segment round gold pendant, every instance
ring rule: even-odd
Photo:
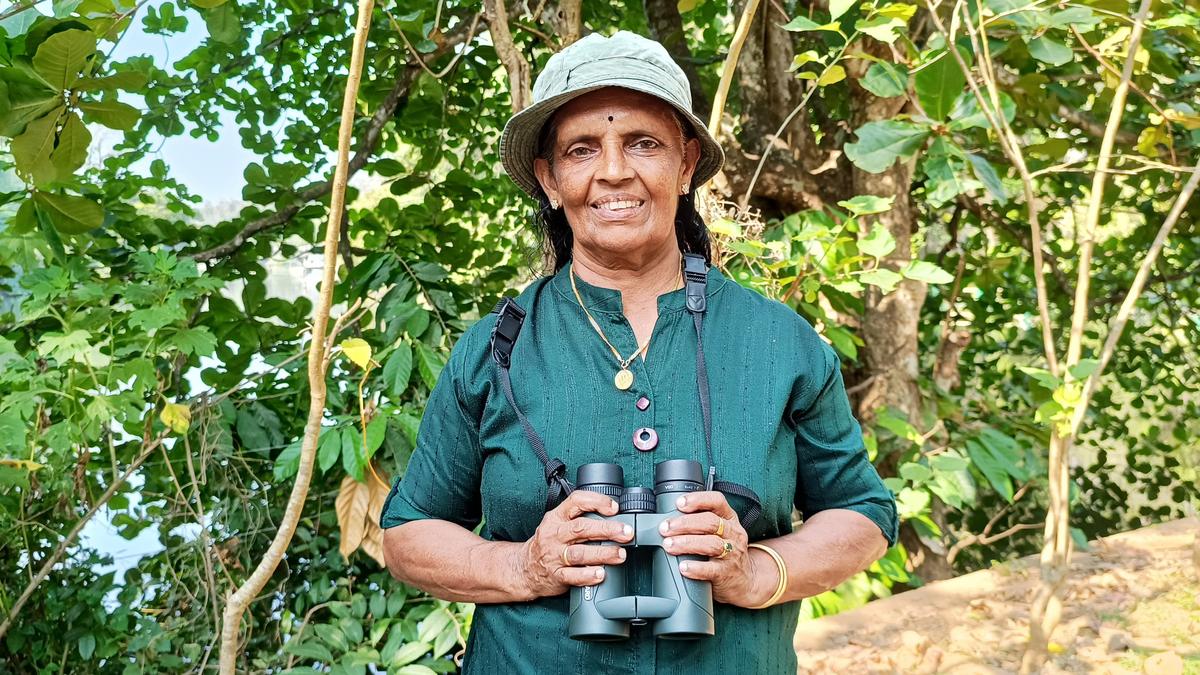
[[[614,385],[620,390],[628,390],[632,385],[634,381],[634,374],[629,370],[623,368],[617,372],[614,378]]]

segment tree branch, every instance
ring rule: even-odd
[[[708,119],[711,109],[711,104],[702,87],[694,58],[686,41],[681,15],[676,0],[643,0],[643,7],[652,37],[663,45],[670,55],[680,66],[688,80],[692,98],[692,110],[702,119]]]
[[[374,7],[374,0],[358,0],[357,20],[341,113],[336,164],[331,189],[331,203],[325,237],[324,266],[320,294],[315,305],[308,365],[310,400],[297,475],[283,515],[269,549],[249,577],[228,599],[223,618],[220,653],[220,671],[222,675],[234,675],[240,650],[238,642],[242,618],[251,601],[259,594],[283,558],[298,525],[308,493],[325,405],[328,346],[326,342],[326,332],[336,279],[338,247],[342,216],[345,212],[345,192],[350,173],[350,144],[367,39]]]
[[[508,23],[506,7],[503,0],[484,0],[484,14],[495,50],[508,75],[511,100],[513,112],[519,112],[528,106],[532,99],[530,87],[531,75],[531,68],[529,63],[515,45]]]

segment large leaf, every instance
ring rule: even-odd
[[[848,11],[852,7],[856,4],[858,0],[830,0],[828,5],[831,16],[831,20],[836,20]]]
[[[81,103],[79,107],[88,117],[103,125],[112,129],[127,131],[132,129],[141,115],[140,111],[130,105],[114,100]]]
[[[41,186],[53,181],[58,177],[58,171],[51,159],[57,132],[57,122],[64,110],[61,105],[42,117],[35,120],[27,125],[24,132],[11,141],[11,149],[17,170],[31,177],[34,184]]]
[[[872,64],[859,82],[863,88],[879,97],[888,98],[902,95],[906,92],[908,83],[908,72],[904,67],[891,63],[879,61]]]
[[[96,50],[96,37],[91,31],[77,30],[66,30],[50,36],[39,47],[32,60],[35,70],[41,75],[56,89],[60,91],[70,89],[79,78],[80,72],[86,64],[88,59]]]
[[[341,452],[341,437],[336,428],[323,428],[319,437],[317,453],[317,463],[322,473],[328,471],[337,461]]]
[[[241,35],[242,30],[238,19],[235,3],[225,2],[208,11],[204,12],[204,19],[211,38],[217,42],[226,43],[236,42]]]
[[[66,179],[85,163],[92,136],[77,113],[71,112],[67,116],[59,135],[57,146],[51,155],[51,161],[57,170],[59,179]]]
[[[1007,194],[999,176],[992,165],[982,156],[972,153],[965,154],[974,169],[976,176],[984,185],[995,200],[1002,205],[1007,202]]]
[[[1073,49],[1044,35],[1029,41],[1028,48],[1030,55],[1036,59],[1053,66],[1061,66],[1073,60],[1074,56]]]
[[[950,113],[950,122],[947,126],[952,130],[959,131],[974,128],[987,128],[991,126],[972,91],[964,91],[956,101]],[[999,92],[1000,110],[1005,120],[1010,122],[1014,119],[1016,111],[1016,104],[1007,93]],[[991,110],[994,117],[996,110]]]
[[[104,217],[104,211],[99,204],[89,199],[82,197],[43,192],[38,191],[34,195],[40,210],[47,215],[55,229],[66,234],[81,234],[100,226]]]
[[[859,128],[856,132],[859,140],[845,145],[845,155],[859,168],[870,173],[880,173],[888,169],[899,158],[911,156],[924,142],[930,132],[928,128],[909,122],[897,120],[884,120],[869,123]]]
[[[896,242],[893,236],[887,228],[882,225],[877,223],[869,234],[858,242],[859,251],[864,254],[879,258],[886,256],[896,248]]]
[[[945,136],[939,136],[931,144],[922,161],[921,166],[926,176],[926,198],[933,206],[939,206],[948,202],[978,183],[968,182],[963,177],[968,173],[965,152]]]
[[[417,343],[417,360],[418,370],[427,386],[431,388],[435,385],[444,365],[444,361],[441,356],[423,343]]]
[[[1014,495],[1014,491],[1011,479],[1003,464],[997,460],[990,450],[974,440],[968,440],[966,444],[967,452],[976,468],[981,472],[988,481],[1008,502],[1012,502]]]
[[[952,282],[955,277],[939,267],[935,263],[919,260],[915,260],[910,262],[902,272],[903,276],[907,278],[932,284],[943,284]]]
[[[947,117],[953,108],[955,101],[963,91],[966,81],[957,61],[948,50],[943,50],[941,54],[935,57],[913,75],[914,88],[921,105],[930,118],[936,121],[942,121]]]
[[[412,350],[407,343],[401,342],[395,349],[385,365],[383,372],[384,383],[393,397],[398,398],[403,395],[409,384],[413,363],[413,357]]]
[[[840,26],[835,22],[824,24],[819,24],[803,16],[798,16],[787,23],[779,26],[785,30],[795,32],[818,31],[825,31],[840,32]]]
[[[360,546],[366,532],[367,516],[371,493],[369,486],[365,483],[357,481],[351,476],[347,475],[342,480],[335,503],[336,516],[340,532],[339,551],[346,560]]]

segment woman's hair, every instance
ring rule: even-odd
[[[563,209],[552,209],[547,194],[539,186],[536,196],[539,208],[531,214],[539,237],[544,261],[553,265],[553,272],[557,272],[570,261],[573,244],[573,235]],[[711,265],[711,248],[707,225],[695,209],[694,190],[689,190],[687,194],[679,196],[675,220],[675,230],[678,244],[681,252],[701,254]],[[553,117],[544,124],[539,135],[536,157],[551,161],[557,134],[557,118]],[[691,132],[691,127],[673,107],[672,112],[679,125],[685,142],[695,137]]]

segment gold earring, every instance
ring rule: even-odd
[[[681,185],[680,192],[681,195],[686,195],[688,192],[688,186],[685,182],[685,184]]]

